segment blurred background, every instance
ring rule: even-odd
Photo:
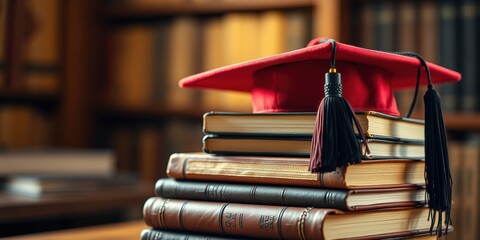
[[[180,89],[177,82],[183,77],[213,68],[301,48],[316,36],[330,37],[347,44],[385,51],[410,51],[420,53],[426,60],[462,72],[463,80],[459,83],[437,87],[443,99],[444,114],[449,138],[450,163],[454,182],[454,233],[449,239],[474,239],[479,228],[480,97],[479,66],[479,1],[396,1],[382,0],[370,1],[348,0],[124,0],[0,0],[0,172],[5,186],[0,195],[0,236],[136,219],[141,218],[141,208],[146,198],[153,195],[153,183],[164,175],[168,157],[175,152],[201,151],[202,115],[208,111],[251,111],[250,95],[242,93]],[[12,191],[11,182],[27,175],[37,184],[67,182],[72,184],[51,190],[65,193],[48,193],[48,189]],[[400,111],[406,113],[414,91],[401,91],[396,96]],[[419,101],[414,117],[423,118],[423,102]],[[45,211],[49,206],[56,210]]]

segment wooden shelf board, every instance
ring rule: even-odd
[[[201,120],[204,113],[207,112],[200,109],[175,109],[158,106],[159,107],[151,107],[131,108],[115,106],[104,105],[99,108],[99,115],[103,118],[119,120],[158,120],[174,118],[178,118],[196,120]]]
[[[21,104],[44,105],[49,105],[57,103],[59,99],[59,95],[55,94],[40,93],[28,92],[16,92],[4,91],[0,91],[0,101],[3,105],[4,103],[13,104]]]
[[[182,14],[210,14],[237,11],[257,11],[275,9],[306,8],[314,6],[314,0],[298,0],[294,1],[290,0],[268,0],[220,1],[213,0],[211,2],[207,1],[203,2],[174,3],[170,4],[164,3],[158,4],[152,3],[154,4],[123,4],[107,5],[104,10],[103,16],[110,18],[130,18],[168,16]]]
[[[445,113],[444,116],[445,125],[447,129],[447,130],[468,131],[479,131],[480,129],[480,113],[471,112],[457,113],[454,112],[450,113]]]

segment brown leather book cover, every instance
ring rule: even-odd
[[[347,189],[382,188],[402,187],[424,185],[424,161],[403,159],[385,160],[364,160],[359,164],[355,164],[326,173],[312,173],[308,172],[309,158],[275,157],[253,156],[220,156],[201,153],[179,153],[171,155],[167,168],[167,175],[176,179],[240,182],[247,183],[282,185],[293,186]]]
[[[269,239],[290,239],[309,240],[345,238],[354,239],[370,239],[405,236],[416,234],[430,226],[428,219],[428,208],[407,208],[385,209],[381,211],[364,211],[347,213],[332,209],[293,207],[215,202],[169,199],[153,197],[146,201],[143,214],[146,224],[156,229],[189,232],[194,232],[242,237]]]
[[[185,199],[207,201],[229,202],[274,205],[305,207],[332,208],[347,211],[355,211],[397,207],[407,207],[420,206],[425,204],[425,189],[412,187],[379,189],[366,189],[352,190],[298,187],[251,184],[243,184],[223,182],[191,181],[180,181],[170,178],[162,178],[157,181],[155,187],[156,196],[166,198]]]

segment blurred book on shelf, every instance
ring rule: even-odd
[[[2,1],[2,9],[6,9],[5,14],[2,14],[1,27],[4,36],[0,41],[1,46],[6,49],[1,50],[2,65],[5,79],[0,82],[4,82],[0,89],[9,91],[22,92],[52,94],[57,94],[60,89],[61,63],[61,20],[60,22],[62,2],[58,0],[51,0],[41,1],[27,0],[25,1]]]
[[[455,2],[450,0],[443,0],[438,2],[439,20],[438,18],[439,29],[439,35],[438,39],[439,45],[438,53],[439,57],[439,63],[444,66],[452,69],[459,70],[460,65],[459,56],[459,41],[460,31],[458,27],[458,22],[459,16]],[[440,87],[440,94],[442,94],[443,104],[443,108],[447,111],[453,111],[458,110],[460,102],[457,96],[459,93],[461,82],[456,84],[447,84]]]
[[[0,149],[9,150],[48,148],[53,146],[53,140],[55,129],[52,117],[40,110],[26,106],[6,105],[2,105],[0,108]]]
[[[149,26],[137,25],[139,26],[129,26],[109,32],[106,38],[106,46],[107,51],[106,60],[107,69],[106,77],[102,91],[104,100],[110,104],[116,104],[128,108],[140,107],[148,105],[151,101],[149,92],[151,91],[153,80],[153,42],[154,38],[153,33],[153,28]]]
[[[449,0],[435,1],[425,1],[419,2],[411,0],[403,1],[353,1],[349,19],[354,27],[350,29],[351,33],[350,42],[360,46],[386,51],[411,51],[419,53],[428,61],[439,64],[462,73],[462,79],[459,83],[442,85],[437,87],[442,99],[442,106],[444,110],[451,112],[472,112],[480,109],[480,99],[476,93],[480,89],[475,79],[478,74],[477,68],[479,55],[478,48],[474,43],[478,38],[479,30],[473,26],[480,20],[480,14],[478,1],[471,1],[467,0],[458,2]],[[400,111],[406,112],[414,96],[411,91],[400,91],[395,95]],[[417,101],[417,106],[413,116],[423,116],[422,105],[421,101]],[[410,81],[415,81],[414,76]]]
[[[46,197],[50,195],[70,194],[87,193],[94,191],[120,189],[138,184],[138,177],[134,175],[122,174],[114,174],[106,176],[86,175],[49,174],[40,175],[31,174],[11,175],[4,177],[4,181],[3,188],[5,192],[16,195],[30,197]]]
[[[277,10],[242,12],[228,12],[217,15],[197,17],[193,16],[179,16],[172,18],[160,18],[146,24],[134,22],[116,26],[106,34],[104,44],[106,51],[104,58],[104,79],[101,89],[102,99],[107,105],[120,106],[127,108],[158,107],[176,109],[183,111],[198,107],[216,110],[232,110],[246,112],[251,111],[250,97],[248,93],[211,91],[183,90],[178,87],[179,79],[201,71],[279,53],[304,47],[312,37],[312,13],[301,9],[285,10]]]
[[[137,186],[142,180],[137,173],[131,170],[127,171],[117,171],[116,166],[116,161],[114,152],[109,150],[69,150],[51,149],[49,150],[31,150],[0,152],[0,176],[1,182],[0,186],[3,193],[18,196],[41,198],[53,196],[58,197],[67,196],[73,196],[76,194],[87,194],[93,192],[112,191],[126,189]]]
[[[462,0],[458,6],[459,20],[461,24],[459,36],[459,61],[460,65],[459,68],[462,73],[463,79],[459,84],[460,92],[459,99],[460,107],[458,110],[474,112],[480,110],[480,98],[479,94],[480,88],[480,84],[478,83],[479,71],[478,67],[480,58],[480,49],[478,46],[480,32],[479,28],[480,18],[480,5],[479,1],[471,0]]]
[[[8,25],[7,21],[8,5],[8,1],[0,1],[0,90],[4,89],[8,86],[7,85],[5,74],[6,62],[6,51],[7,29]]]
[[[0,175],[5,176],[5,175],[28,174],[59,174],[77,176],[82,176],[86,175],[91,176],[109,176],[115,173],[115,156],[112,151],[104,150],[55,150],[34,150],[10,151],[0,152]]]
[[[24,62],[27,64],[23,66],[25,89],[35,92],[54,93],[58,93],[60,86],[60,75],[61,65],[60,55],[61,45],[60,41],[61,15],[61,2],[58,0],[49,0],[40,2],[33,0],[27,1],[27,7],[29,7],[33,21],[29,27],[32,35],[27,38],[25,51],[25,57]]]
[[[200,140],[203,135],[200,121],[184,120],[167,120],[160,126],[157,124],[151,124],[133,128],[127,128],[120,126],[113,128],[108,140],[111,145],[109,145],[117,155],[116,169],[121,172],[135,171],[139,173],[139,178],[147,182],[154,183],[158,178],[166,176],[166,169],[168,156],[175,152],[185,152],[198,151],[202,144]]]
[[[473,239],[472,236],[478,235],[478,225],[480,224],[479,203],[479,180],[478,176],[480,171],[480,135],[476,134],[470,134],[465,141],[450,141],[449,150],[450,162],[452,177],[454,184],[453,192],[452,219],[456,230],[453,233],[453,239]]]

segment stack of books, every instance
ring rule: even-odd
[[[361,163],[339,168],[335,172],[313,173],[308,172],[310,144],[316,113],[273,113],[269,114],[247,113],[226,113],[210,112],[204,115],[204,153],[176,153],[171,156],[167,168],[168,178],[158,179],[155,188],[156,196],[146,200],[144,207],[144,221],[152,228],[142,231],[141,240],[164,239],[302,239],[367,239],[400,238],[437,239],[430,235],[429,209],[425,206],[424,171],[424,146],[423,142],[424,122],[419,120],[400,118],[375,112],[356,113],[370,147],[370,155],[362,149],[363,159]]]

